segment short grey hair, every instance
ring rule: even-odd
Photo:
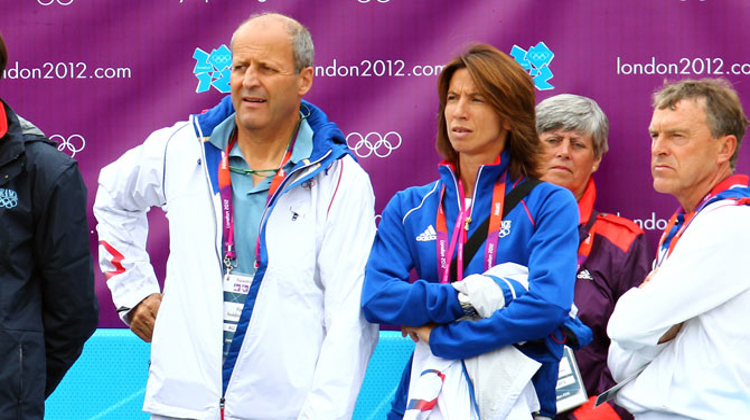
[[[233,48],[233,43],[238,32],[246,25],[252,21],[259,18],[271,18],[280,20],[286,23],[286,29],[290,37],[295,68],[295,72],[299,73],[304,69],[313,65],[314,55],[314,45],[310,33],[307,28],[296,20],[288,16],[279,13],[265,12],[266,13],[254,14],[240,24],[234,32],[231,39],[230,48]]]
[[[536,106],[536,129],[538,135],[560,129],[567,131],[573,131],[592,136],[594,153],[595,157],[602,157],[608,150],[608,135],[609,125],[607,116],[593,99],[573,94],[561,94],[545,99]]]

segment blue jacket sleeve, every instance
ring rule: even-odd
[[[462,316],[463,312],[457,299],[457,293],[451,285],[431,282],[421,279],[409,283],[409,274],[415,263],[415,259],[408,245],[413,239],[406,236],[402,222],[403,212],[401,201],[404,193],[399,193],[389,202],[384,211],[367,265],[362,295],[362,308],[366,319],[370,322],[409,326],[420,326],[431,322],[442,324],[451,322]]]
[[[434,328],[430,338],[430,346],[434,355],[450,359],[460,359],[473,357],[504,346],[524,341],[544,339],[566,320],[572,304],[577,261],[578,231],[578,209],[574,198],[569,191],[556,187],[539,198],[538,211],[535,216],[536,227],[528,243],[529,291],[489,317],[475,322],[454,322]],[[532,196],[536,193],[542,195],[541,191],[533,191]]]

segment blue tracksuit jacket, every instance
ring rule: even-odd
[[[441,188],[446,187],[443,202],[450,239],[459,209],[457,179],[452,166],[444,164],[439,167],[440,179],[428,185],[409,188],[396,194],[385,208],[367,266],[362,298],[363,311],[368,321],[395,325],[420,326],[429,323],[441,324],[431,332],[430,347],[435,355],[451,359],[469,358],[506,345],[527,342],[518,346],[525,354],[544,364],[533,380],[542,407],[541,414],[555,417],[555,388],[564,338],[558,327],[567,318],[573,299],[578,241],[578,207],[572,194],[566,189],[547,183],[541,183],[506,216],[496,255],[496,264],[511,262],[529,267],[529,292],[489,317],[475,322],[455,322],[463,313],[453,286],[439,283],[436,244],[433,234]],[[499,164],[482,166],[477,174],[468,238],[490,213],[493,184],[508,168],[509,153],[502,152]],[[389,419],[400,419],[404,412],[407,395],[410,367],[408,363],[395,397]],[[469,263],[464,276],[484,272],[484,243]],[[511,178],[506,184],[506,194],[520,181]],[[416,271],[418,280],[409,282],[411,269]]]

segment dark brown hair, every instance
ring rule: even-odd
[[[458,153],[453,148],[449,140],[445,115],[446,98],[451,79],[456,71],[463,68],[467,69],[480,94],[486,99],[488,103],[498,114],[502,122],[507,122],[509,129],[505,148],[511,153],[510,172],[514,178],[522,174],[532,177],[538,177],[538,162],[541,151],[535,125],[535,94],[533,81],[527,72],[511,58],[490,45],[478,43],[471,45],[467,51],[449,62],[440,73],[438,84],[439,108],[436,147],[441,156],[454,164],[458,163]]]

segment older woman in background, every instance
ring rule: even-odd
[[[579,309],[579,318],[593,330],[593,343],[575,352],[588,396],[596,396],[615,384],[607,365],[607,354],[610,341],[605,332],[608,320],[619,297],[629,289],[640,284],[649,271],[651,258],[644,233],[634,222],[615,215],[597,212],[594,208],[596,189],[592,175],[599,167],[603,156],[607,151],[608,119],[593,99],[575,95],[562,94],[543,100],[536,108],[536,122],[537,132],[543,145],[542,179],[567,188],[574,194],[578,202],[580,220],[579,231],[578,268],[575,286],[575,303]],[[598,407],[586,417],[591,405],[591,399],[582,410],[557,415],[557,419],[632,419],[631,414],[619,407]]]

